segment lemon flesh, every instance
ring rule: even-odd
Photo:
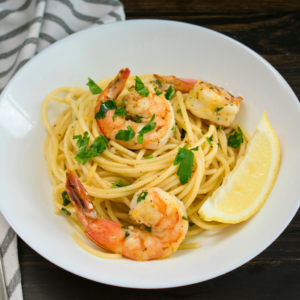
[[[199,211],[199,217],[206,221],[215,221],[234,224],[246,220],[255,214],[262,206],[265,202],[275,182],[278,171],[280,158],[280,149],[278,140],[268,120],[266,112],[264,112],[260,121],[243,157],[238,160],[237,164],[230,174],[225,178],[223,183],[202,206]]]

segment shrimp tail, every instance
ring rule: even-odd
[[[85,229],[88,227],[88,223],[93,220],[97,220],[97,215],[90,197],[82,184],[73,172],[69,168],[66,173],[66,190],[75,209],[80,221]]]
[[[127,68],[123,68],[125,69],[121,69],[115,79],[111,81],[107,87],[105,89],[98,97],[96,101],[95,112],[95,114],[99,111],[101,103],[104,102],[108,100],[116,99],[119,94],[121,93],[125,86],[127,80],[130,74],[130,70]]]
[[[193,79],[178,78],[175,76],[161,76],[154,74],[154,77],[162,83],[165,84],[167,83],[172,85],[175,90],[187,93],[192,89],[193,89],[195,85],[197,82],[197,80]]]

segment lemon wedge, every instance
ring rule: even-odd
[[[199,217],[206,221],[215,221],[234,224],[246,220],[252,216],[262,207],[271,191],[276,179],[278,171],[280,159],[280,149],[277,137],[268,120],[266,112],[264,112],[252,138],[243,157],[238,160],[237,164],[230,174],[224,180],[222,186],[217,189],[210,198],[209,197],[199,210]]]

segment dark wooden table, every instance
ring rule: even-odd
[[[19,257],[21,266],[24,300],[36,299],[40,300],[81,299],[111,299],[115,300],[122,299],[218,299],[300,299],[300,211],[298,211],[292,222],[274,243],[262,253],[248,263],[229,273],[209,281],[184,287],[160,290],[139,290],[119,288],[93,282],[74,275],[54,265],[35,252],[19,238]],[[203,26],[225,34],[243,43],[261,55],[279,71],[290,85],[300,99],[300,0],[293,0],[229,0],[191,0],[187,1],[179,0],[142,0],[138,1],[128,0],[123,0],[125,8],[127,19],[141,19],[146,18],[176,20]]]

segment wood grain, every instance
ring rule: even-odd
[[[139,290],[119,288],[93,282],[74,275],[54,265],[39,255],[19,238],[19,257],[21,266],[24,300],[37,299],[41,300],[96,299],[104,300],[109,299],[153,300],[160,299],[216,299],[220,300],[245,299],[300,299],[300,211],[298,211],[292,222],[274,243],[254,259],[237,269],[220,277],[205,282],[184,287],[161,290]],[[152,0],[142,1],[123,0],[125,8],[127,19],[162,19],[182,21],[215,30],[239,41],[254,50],[272,64],[287,81],[299,98],[300,92],[300,1],[250,0],[201,1],[197,0],[183,1]]]

